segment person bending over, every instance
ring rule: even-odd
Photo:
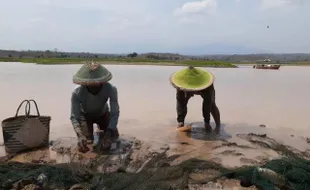
[[[204,120],[204,124],[205,128],[208,132],[212,131],[210,123],[210,112],[215,120],[216,126],[215,130],[218,134],[220,131],[221,122],[220,119],[220,113],[215,101],[215,91],[213,83],[214,81],[214,76],[210,72],[190,66],[190,67],[177,72],[172,75],[170,79],[171,84],[176,88],[176,99],[177,105],[176,103],[177,117],[178,127],[183,127],[184,125],[185,118],[187,114],[187,106],[189,99],[195,95],[201,96],[203,100],[202,105],[202,113]]]
[[[112,141],[119,137],[117,126],[119,117],[119,108],[117,88],[107,81],[112,79],[112,75],[106,68],[99,64],[92,62],[83,65],[73,77],[73,83],[80,85],[73,91],[71,99],[71,114],[70,119],[78,138],[78,148],[80,152],[86,152],[90,150],[86,145],[94,143],[94,136],[93,125],[97,124],[100,130],[104,132],[99,136],[99,142],[94,145],[94,149],[108,149],[111,147]],[[110,106],[107,104],[109,99]]]

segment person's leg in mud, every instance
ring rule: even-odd
[[[178,127],[183,127],[184,125],[185,118],[187,114],[187,106],[188,102],[191,97],[191,96],[184,91],[178,90],[177,88],[176,93],[176,97],[177,103],[176,107],[177,113],[177,117]]]
[[[216,125],[215,132],[218,133],[220,132],[221,123],[220,116],[220,112],[216,104],[215,99],[215,89],[212,94],[211,112],[211,114],[213,117]]]
[[[108,112],[106,113],[102,116],[97,119],[96,118],[96,122],[98,125],[100,130],[105,131],[102,133],[100,133],[99,140],[100,141],[102,140],[108,131],[108,128],[110,120],[110,113]],[[115,141],[119,136],[119,134],[118,129],[115,129],[115,130],[111,132],[111,141]],[[106,148],[109,149],[111,146],[111,144],[108,144]],[[96,144],[95,146],[97,146]],[[100,144],[99,146],[101,146]]]
[[[212,95],[214,90],[213,86],[210,86],[210,87],[202,91],[201,92],[201,97],[203,98],[202,109],[203,116],[204,120],[204,123],[206,131],[211,132],[212,130],[212,128],[210,124],[210,117],[212,102]]]

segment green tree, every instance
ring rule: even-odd
[[[138,56],[139,55],[135,52],[131,53],[126,56],[129,57],[133,58]]]

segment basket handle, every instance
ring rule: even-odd
[[[27,118],[29,116],[27,108],[29,108],[27,106],[29,105],[30,107],[30,104],[28,100],[23,100],[25,101],[22,101],[17,109],[15,116],[16,117],[17,117],[20,109],[22,105],[26,102],[27,103],[25,107],[25,114]]]
[[[26,114],[28,117],[30,115],[31,107],[31,103],[32,101],[35,105],[37,112],[37,116],[41,117],[40,116],[40,114],[36,101],[32,99],[30,99],[29,101],[28,99],[28,104],[26,106],[30,105],[29,106],[29,107]]]

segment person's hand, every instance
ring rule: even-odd
[[[90,150],[87,146],[87,140],[82,138],[80,138],[78,144],[78,151],[82,153],[85,153],[89,151]]]
[[[78,141],[77,146],[78,144],[78,151],[84,153],[89,151],[89,148],[87,146],[87,139],[82,129],[83,125],[78,124],[74,124],[76,125],[73,125],[75,131],[77,135]]]
[[[106,133],[104,135],[102,142],[103,149],[109,149],[111,147],[112,141],[112,136],[113,130],[109,129],[108,129]]]

